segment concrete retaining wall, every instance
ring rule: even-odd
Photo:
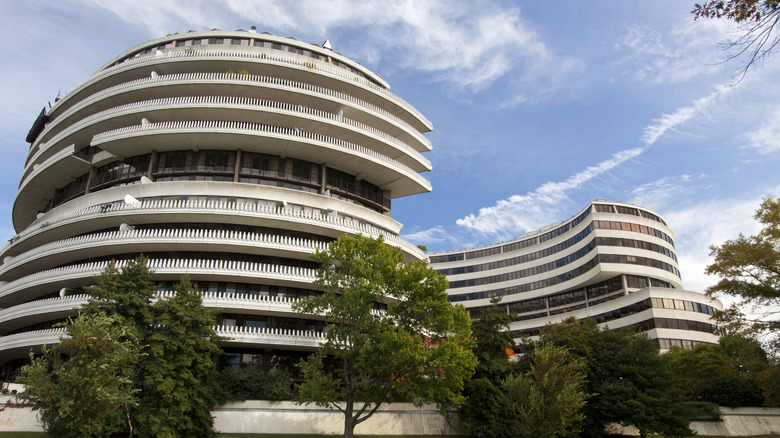
[[[343,433],[343,414],[313,405],[299,405],[289,402],[246,401],[223,405],[212,411],[217,432],[230,433],[324,434],[335,435]],[[383,406],[367,421],[357,426],[356,433],[369,435],[428,435],[435,436],[462,435],[459,412],[449,410],[447,415],[441,415],[434,405],[418,408],[406,402]],[[721,408],[722,421],[695,421],[690,424],[697,436],[748,436],[780,434],[780,408]],[[6,406],[9,397],[0,397],[0,431],[38,432],[43,430],[37,422],[36,414],[31,408]],[[610,431],[638,437],[638,431],[631,426]]]
[[[246,402],[231,403],[218,407],[213,411],[215,431],[225,433],[271,433],[286,434],[301,433],[338,435],[343,433],[344,416],[338,411],[333,411],[313,405],[298,405],[292,402],[244,401]],[[448,411],[447,415],[441,415],[434,405],[419,407],[406,403],[397,403],[381,407],[369,420],[356,426],[356,434],[387,435],[437,435],[441,436],[462,434],[460,418],[458,411]],[[0,413],[0,431],[37,432],[43,431],[37,420],[36,412],[28,407],[15,407],[5,406],[9,397],[0,397],[0,408],[5,407]]]
[[[780,408],[727,408],[721,407],[722,421],[702,421],[692,422],[690,426],[698,435],[705,436],[750,436],[780,434]]]
[[[338,411],[334,411],[313,405],[300,405],[290,402],[247,401],[236,403],[229,403],[213,410],[215,418],[215,428],[218,432],[229,433],[283,433],[342,434],[344,425],[344,416]],[[407,403],[397,403],[383,406],[367,421],[358,425],[355,430],[357,434],[388,435],[457,435],[462,433],[459,414],[455,411],[448,412],[446,416],[440,414],[434,405],[419,408]]]

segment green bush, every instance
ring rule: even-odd
[[[709,402],[685,402],[684,405],[688,409],[691,421],[720,421],[722,420],[720,408],[717,404]]]
[[[219,396],[219,403],[249,400],[290,400],[291,380],[290,373],[282,369],[276,369],[269,372],[253,367],[245,367],[238,370],[227,368],[218,373],[218,384],[221,389]]]

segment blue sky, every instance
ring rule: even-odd
[[[435,125],[429,136],[435,149],[427,155],[435,169],[425,176],[434,184],[432,193],[394,200],[392,216],[404,224],[403,236],[436,252],[495,243],[572,217],[594,198],[621,201],[649,207],[665,217],[674,231],[685,288],[700,291],[715,281],[703,274],[711,244],[758,230],[752,216],[762,197],[780,195],[780,55],[768,59],[739,82],[733,77],[739,63],[720,63],[725,53],[719,46],[739,29],[725,21],[694,21],[690,13],[694,2],[675,0],[582,2],[578,1],[534,2],[463,0],[396,1],[296,1],[131,1],[65,0],[57,1],[1,1],[0,144],[4,158],[0,163],[0,237],[12,238],[11,207],[27,150],[25,135],[42,107],[86,78],[110,58],[137,44],[169,33],[216,28],[231,30],[256,26],[258,30],[318,43],[329,39],[336,50],[377,72],[391,84],[391,90],[421,110]]]

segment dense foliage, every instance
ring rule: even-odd
[[[474,377],[466,386],[465,390],[468,400],[461,410],[466,431],[472,436],[496,438],[521,436],[526,437],[548,437],[565,436],[576,431],[581,419],[581,409],[587,397],[583,390],[582,361],[571,357],[567,349],[550,344],[533,343],[519,361],[509,360],[515,346],[512,333],[507,330],[511,317],[498,306],[500,299],[493,298],[491,306],[483,310],[473,324],[473,335],[476,341],[474,352],[479,361]]]
[[[147,355],[141,361],[139,382],[143,384],[143,389],[139,394],[140,403],[137,412],[138,435],[152,437],[201,437],[213,435],[213,420],[210,412],[216,403],[216,387],[214,357],[221,352],[214,329],[216,311],[202,307],[201,295],[186,276],[177,286],[174,296],[156,301],[152,306],[154,323],[146,340],[148,344]]]
[[[682,390],[689,401],[708,402],[727,407],[777,406],[778,396],[778,384],[776,380],[778,366],[771,361],[759,342],[739,335],[727,335],[722,337],[718,345],[700,344],[690,351],[675,347],[663,357],[669,368],[677,377],[677,386]]]
[[[82,315],[65,323],[66,333],[59,343],[50,348],[44,347],[40,357],[31,357],[31,364],[24,369],[19,380],[27,389],[18,397],[37,408],[40,421],[49,435],[57,437],[81,437],[104,436],[123,430],[126,426],[130,409],[137,405],[136,390],[132,384],[135,373],[134,365],[140,360],[140,349],[136,338],[129,333],[119,317],[97,313],[90,315]]]
[[[559,324],[547,326],[541,333],[542,342],[566,347],[573,356],[583,361],[586,378],[585,391],[589,397],[583,409],[582,436],[602,437],[606,425],[613,423],[632,425],[638,428],[642,436],[653,433],[675,436],[687,436],[691,433],[688,427],[689,415],[682,403],[682,393],[674,386],[674,378],[660,357],[658,344],[644,335],[628,330],[601,330],[593,319],[581,321],[571,318]]]
[[[76,336],[74,331],[79,325],[71,324],[69,330],[74,333],[71,338],[63,337],[60,343],[34,361],[31,373],[26,371],[22,381],[27,384],[26,397],[42,410],[42,420],[51,436],[107,436],[111,431],[124,430],[128,436],[149,437],[168,437],[213,436],[213,421],[210,412],[216,402],[216,388],[214,356],[220,352],[214,330],[216,312],[203,307],[200,294],[186,276],[181,282],[172,297],[156,299],[156,287],[143,257],[119,269],[112,263],[97,279],[98,285],[90,289],[91,298],[78,321],[96,321],[89,336]],[[81,409],[105,415],[103,428],[88,428],[88,421],[74,417],[74,405]],[[74,404],[45,405],[37,395],[44,391],[52,391],[75,400]],[[50,381],[37,377],[44,369],[52,371]],[[103,342],[99,348],[92,345],[93,338]],[[71,380],[64,379],[60,374],[70,376]],[[126,420],[118,424],[117,417]]]
[[[741,234],[737,239],[728,241],[719,246],[712,246],[713,263],[707,267],[706,273],[720,277],[720,281],[706,290],[709,295],[727,297],[739,300],[724,312],[718,312],[716,316],[730,332],[766,339],[771,353],[780,353],[780,339],[776,336],[780,328],[780,322],[777,318],[780,301],[780,201],[771,198],[764,200],[754,217],[763,225],[758,235],[745,237]],[[746,316],[742,309],[749,309],[750,317]]]
[[[530,368],[525,372],[510,375],[503,383],[512,415],[512,429],[514,436],[529,438],[553,438],[567,435],[576,431],[583,418],[582,409],[586,402],[588,396],[583,390],[584,378],[582,359],[575,360],[571,359],[567,349],[550,343],[537,343],[529,360]]]
[[[266,372],[256,367],[249,366],[235,370],[229,367],[220,371],[217,376],[219,391],[218,397],[220,403],[235,401],[252,400],[289,400],[291,396],[291,376],[288,371],[280,368]]]
[[[297,388],[301,402],[312,402],[340,410],[345,416],[345,437],[352,437],[355,426],[368,418],[384,403],[396,400],[407,400],[418,404],[429,402],[458,405],[463,403],[462,389],[473,373],[476,361],[471,351],[472,342],[469,318],[463,306],[451,306],[446,297],[447,282],[423,261],[404,261],[401,250],[386,245],[382,239],[345,235],[330,244],[327,251],[319,251],[311,257],[322,264],[316,282],[325,290],[322,295],[308,298],[294,305],[299,312],[322,314],[328,321],[326,340],[321,349],[300,363],[306,380]]]
[[[483,310],[472,324],[472,333],[475,340],[474,353],[478,360],[473,378],[466,383],[464,393],[468,398],[461,410],[465,430],[475,437],[492,437],[499,438],[513,436],[513,421],[511,409],[502,382],[513,373],[517,371],[517,365],[509,360],[507,350],[511,351],[515,346],[512,333],[507,330],[510,319],[509,314],[498,306],[500,299],[493,298],[491,306]]]

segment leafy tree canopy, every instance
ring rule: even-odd
[[[513,373],[517,372],[517,363],[510,362],[506,349],[513,349],[515,345],[512,333],[507,330],[511,320],[510,315],[498,305],[501,297],[494,297],[491,301],[491,306],[483,309],[478,318],[472,322],[472,335],[476,342],[473,350],[478,362],[473,378],[465,386],[464,393],[467,397],[467,402],[460,408],[465,430],[473,436],[480,437],[500,438],[513,436],[514,415],[507,396],[503,381]]]
[[[657,343],[642,334],[627,330],[600,330],[595,321],[570,318],[560,324],[550,325],[542,329],[541,340],[568,348],[569,352],[584,362],[586,377],[585,392],[591,395],[583,409],[582,435],[598,437],[602,436],[606,425],[612,423],[637,426],[642,436],[653,433],[677,436],[685,436],[690,434],[688,427],[688,415],[682,405],[682,394],[675,388],[673,377],[660,357]]]
[[[471,351],[470,320],[463,306],[451,306],[446,298],[447,281],[428,267],[425,261],[405,262],[400,249],[387,246],[382,239],[345,235],[330,244],[327,251],[319,251],[311,257],[322,264],[316,282],[323,288],[324,294],[294,304],[298,312],[322,314],[329,324],[325,342],[320,350],[301,363],[306,381],[298,387],[299,399],[340,410],[345,416],[345,437],[353,436],[354,427],[371,416],[381,404],[394,400],[410,400],[417,404],[433,402],[461,405],[464,400],[461,390],[473,373],[476,361]]]
[[[724,311],[716,313],[716,318],[723,322],[730,332],[748,335],[769,336],[768,344],[773,353],[780,351],[780,346],[776,334],[780,328],[780,323],[777,319],[780,300],[780,202],[776,199],[768,198],[762,203],[754,217],[763,225],[758,235],[745,237],[741,234],[737,239],[727,241],[721,245],[711,247],[714,262],[706,268],[706,273],[720,277],[719,282],[706,290],[709,296],[723,296],[738,299],[736,303]],[[742,310],[746,308],[750,309],[750,313],[757,316],[748,317]]]
[[[157,300],[152,307],[155,324],[148,337],[148,353],[142,362],[140,368],[145,388],[141,393],[141,403],[138,410],[138,428],[140,436],[169,437],[200,436],[213,436],[213,421],[210,412],[216,403],[216,376],[213,357],[221,353],[213,327],[218,312],[202,307],[201,294],[186,275],[177,286],[174,296]]]
[[[186,277],[177,285],[175,296],[157,299],[155,283],[143,257],[128,262],[120,269],[113,261],[97,279],[97,286],[90,288],[91,300],[83,309],[82,316],[69,326],[72,335],[34,361],[29,376],[22,378],[28,385],[31,400],[53,419],[42,415],[43,424],[53,424],[53,436],[107,436],[103,431],[125,430],[130,436],[149,437],[213,436],[213,422],[210,412],[216,403],[216,373],[213,356],[220,353],[214,329],[216,312],[203,307],[196,286]],[[95,413],[103,413],[104,429],[90,429],[89,418],[78,412],[82,407]],[[35,394],[57,393],[64,401],[58,404],[47,404],[46,399]],[[79,336],[81,320],[89,322],[87,335]],[[39,377],[51,372],[52,378],[49,382]],[[118,406],[125,410],[118,414]],[[116,418],[127,420],[118,423]]]
[[[528,372],[511,375],[503,383],[512,414],[512,429],[515,436],[531,438],[552,438],[562,436],[567,436],[576,431],[584,418],[581,410],[585,405],[588,395],[583,391],[585,375],[582,371],[583,359],[571,359],[566,348],[547,343],[536,344]]]
[[[120,317],[97,313],[80,316],[65,323],[66,334],[62,336],[59,343],[50,348],[44,346],[42,356],[34,357],[31,352],[31,364],[24,369],[18,381],[27,387],[19,398],[30,403],[39,410],[39,419],[50,436],[63,437],[83,437],[106,436],[124,429],[129,418],[129,410],[137,404],[136,390],[131,382],[135,375],[134,365],[140,359],[140,347]]]

